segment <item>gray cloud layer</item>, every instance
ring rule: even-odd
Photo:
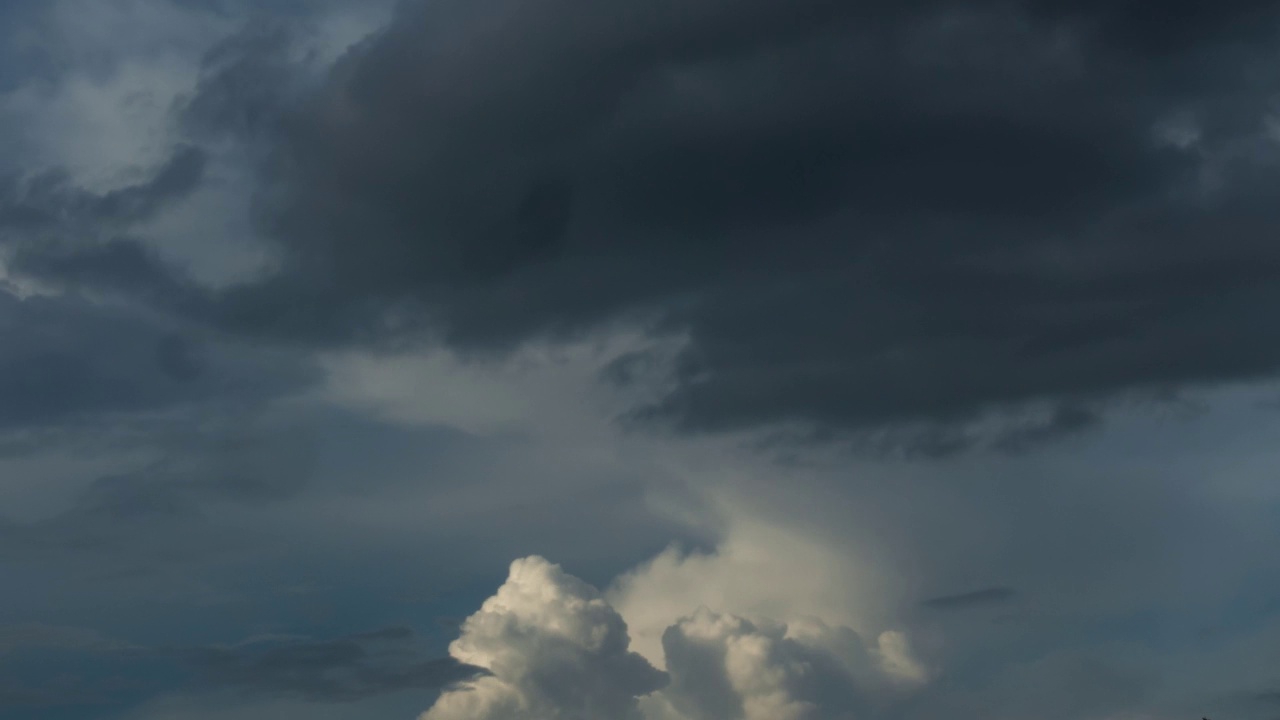
[[[410,689],[437,689],[484,674],[483,670],[446,658],[424,658],[413,644],[413,632],[406,628],[389,628],[381,631],[323,641],[283,640],[268,639],[235,647],[203,648],[182,653],[210,686],[324,702],[349,702],[372,696]]]

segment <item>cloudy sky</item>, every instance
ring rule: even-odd
[[[1274,720],[1280,717],[1280,127],[1280,3],[1264,0],[103,0],[0,1],[0,718],[22,720]]]

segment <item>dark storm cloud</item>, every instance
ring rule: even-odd
[[[619,320],[690,338],[661,399],[636,413],[693,431],[788,423],[837,432],[923,424],[930,455],[974,445],[972,438],[933,430],[1041,400],[1058,409],[1043,423],[1015,419],[991,444],[1011,450],[1094,425],[1097,403],[1130,391],[1165,394],[1187,385],[1269,377],[1280,365],[1280,329],[1268,318],[1280,295],[1278,147],[1264,131],[1275,91],[1275,2],[1149,4],[1054,0],[890,3],[796,2],[597,3],[496,1],[408,3],[387,29],[351,49],[320,88],[301,96],[283,71],[287,37],[267,32],[235,39],[209,56],[206,75],[183,111],[187,127],[269,141],[257,200],[260,218],[280,250],[281,273],[202,300],[150,270],[149,288],[221,328],[308,343],[375,342],[427,336],[466,350],[504,350],[536,336],[573,336]]]
[[[1176,0],[1155,4],[1131,0],[1112,2],[1105,0],[1032,0],[1028,4],[1034,12],[1050,18],[1082,19],[1091,24],[1102,38],[1137,52],[1161,54],[1183,51],[1205,43],[1239,39],[1265,40],[1273,29],[1266,26],[1276,19],[1276,4],[1271,0],[1230,0],[1212,4],[1189,0]]]
[[[164,311],[187,310],[198,305],[198,297],[194,288],[172,269],[164,264],[155,252],[135,238],[115,236],[105,240],[82,242],[45,239],[39,242],[17,244],[9,263],[10,271],[19,276],[40,281],[61,289],[104,291],[115,294],[125,293],[148,300]]]
[[[293,84],[295,74],[288,53],[295,39],[286,26],[278,22],[253,25],[211,48],[202,59],[202,72],[197,92],[181,100],[178,107],[180,122],[197,137],[216,138],[229,135],[246,138],[274,129],[280,118],[280,108]]]
[[[191,315],[199,302],[198,293],[182,272],[164,263],[153,249],[131,234],[134,229],[199,190],[208,160],[205,152],[191,145],[181,145],[142,182],[100,193],[78,186],[67,173],[56,170],[30,175],[16,174],[0,179],[0,250],[9,275],[34,280],[58,290],[85,290],[129,295],[146,300],[161,312]]]
[[[86,190],[58,172],[10,178],[0,184],[0,260],[18,285],[0,284],[0,329],[5,341],[0,347],[0,431],[43,427],[104,417],[172,410],[199,403],[255,403],[302,389],[318,377],[305,361],[285,354],[258,350],[194,326],[190,320],[202,303],[200,291],[143,242],[129,235],[136,227],[197,190],[204,175],[205,152],[182,145],[143,182],[102,193]],[[35,280],[41,291],[28,295],[20,292],[20,282]]]
[[[923,605],[927,608],[937,610],[952,610],[1006,603],[1014,599],[1017,594],[1014,589],[1006,587],[992,587],[965,593],[934,597],[924,601]]]
[[[151,218],[164,206],[187,196],[198,187],[205,171],[206,159],[204,152],[194,146],[181,146],[175,150],[169,159],[146,181],[99,194],[89,192],[74,185],[67,174],[57,171],[44,172],[33,177],[9,177],[0,182],[0,230],[11,229],[44,231],[69,223],[103,225],[137,222]]]
[[[19,298],[0,291],[0,332],[6,341],[0,346],[0,432],[87,422],[92,419],[179,410],[199,404],[214,406],[252,405],[302,389],[314,380],[317,372],[292,357],[217,341],[181,324],[166,322],[124,306],[94,303],[77,296]]]
[[[191,432],[210,436],[206,441],[181,443],[170,438],[165,458],[134,471],[102,476],[90,482],[65,511],[33,522],[17,523],[0,518],[0,558],[19,564],[44,564],[48,567],[91,567],[94,573],[125,569],[131,572],[152,573],[219,552],[221,548],[236,542],[209,517],[226,506],[262,506],[298,496],[314,475],[314,451],[303,434],[248,424],[241,433],[219,432],[207,424]]]
[[[411,689],[439,689],[484,673],[482,669],[469,666],[450,658],[427,658],[416,648],[413,632],[406,628],[390,628],[381,631],[322,641],[298,640],[267,640],[225,648],[203,648],[182,653],[209,686],[259,694],[290,697],[322,702],[350,702],[373,696]]]

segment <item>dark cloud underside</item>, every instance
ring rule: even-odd
[[[198,137],[241,137],[263,158],[258,215],[280,254],[280,273],[212,296],[155,270],[127,241],[24,263],[35,274],[147,291],[167,306],[233,331],[293,341],[376,344],[425,335],[464,350],[503,350],[540,335],[566,338],[621,320],[689,337],[663,397],[635,414],[693,430],[722,430],[790,422],[828,431],[955,423],[1039,400],[1057,408],[1048,421],[1015,428],[997,442],[1008,449],[1094,425],[1096,403],[1130,391],[1165,393],[1184,386],[1268,377],[1280,366],[1280,332],[1269,318],[1280,286],[1278,146],[1274,129],[1276,3],[1146,3],[1055,0],[877,3],[700,0],[660,4],[493,1],[408,3],[386,30],[353,47],[318,88],[288,75],[288,33],[254,32],[210,52],[201,86],[183,107],[183,122]],[[162,188],[180,188],[197,161],[181,154],[153,182],[94,211],[139,214]]]

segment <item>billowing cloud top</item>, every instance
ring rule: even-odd
[[[461,636],[450,646],[450,655],[461,662],[485,668],[493,674],[447,692],[422,720],[504,720],[525,717],[565,720],[605,718],[640,720],[636,698],[660,688],[666,678],[630,649],[625,621],[594,589],[541,558],[533,557],[513,562],[509,578],[492,598],[463,624]]]
[[[538,556],[513,562],[508,580],[463,624],[461,635],[449,650],[458,662],[482,667],[493,673],[447,690],[421,720],[514,720],[519,717],[552,720],[732,720],[835,720],[856,715],[890,679],[923,680],[900,633],[881,635],[881,651],[893,660],[874,666],[866,645],[853,630],[812,621],[793,628],[766,620],[764,624],[698,607],[664,632],[662,642],[668,673],[657,671],[642,656],[630,651],[626,622],[594,589]]]

